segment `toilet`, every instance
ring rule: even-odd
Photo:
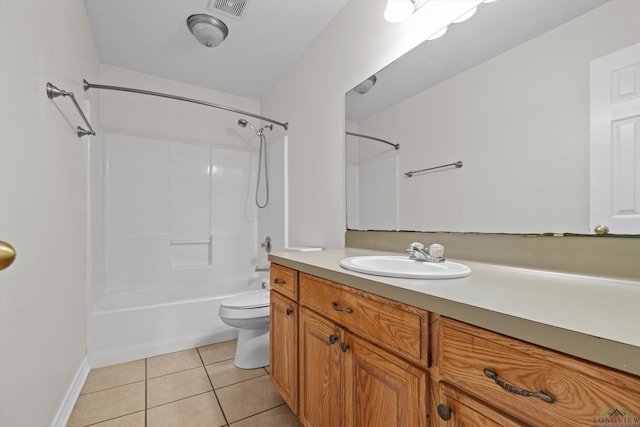
[[[270,299],[268,290],[258,290],[233,297],[223,300],[219,308],[219,317],[226,324],[233,327],[239,328],[239,332],[234,363],[238,368],[247,369],[269,366],[269,325]]]

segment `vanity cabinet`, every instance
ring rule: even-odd
[[[640,421],[640,379],[608,368],[447,318],[442,318],[440,323],[438,367],[440,380],[438,410],[439,426],[484,425],[586,426],[629,423],[628,417],[637,425]],[[460,421],[475,416],[476,412],[496,423]]]
[[[271,381],[291,409],[297,413],[298,399],[298,326],[299,310],[298,303],[293,299],[297,294],[297,281],[298,275],[297,271],[272,264],[271,268],[270,319],[270,367]]]
[[[274,385],[306,427],[427,427],[535,426],[546,427],[567,426],[640,425],[640,377],[613,369],[490,331],[322,278],[272,264],[271,339],[271,372]]]
[[[396,426],[427,426],[427,372],[374,345],[368,341],[349,332],[335,323],[305,308],[301,308],[300,325],[300,419],[306,427],[335,426],[389,427]]]
[[[525,427],[526,425],[506,416],[490,406],[476,399],[461,391],[449,386],[445,383],[440,383],[438,396],[435,397],[439,403],[436,410],[433,426],[468,427]]]
[[[295,290],[273,284],[276,278],[282,281],[288,269],[272,264],[271,341],[272,367],[272,382],[306,427],[389,427],[398,426],[427,427],[428,383],[428,312],[300,272]],[[298,370],[297,385],[297,403],[291,404],[295,391],[291,392],[292,374],[284,374],[294,364]],[[292,319],[297,319],[297,339],[293,337]],[[297,295],[297,302],[285,295]],[[297,345],[296,349],[290,351],[290,345]]]
[[[301,272],[299,283],[299,301],[300,307],[299,337],[300,401],[299,416],[305,426],[312,427],[329,426],[360,427],[427,426],[428,375],[426,370],[428,342],[427,336],[428,312],[363,292]]]
[[[403,358],[427,368],[429,343],[428,334],[428,312],[417,308],[317,277],[301,272],[299,286],[300,304],[312,310],[361,337]]]
[[[299,359],[300,363],[299,416],[303,424],[308,427],[338,427],[342,425],[343,418],[342,401],[342,356],[341,345],[344,341],[343,332],[332,322],[318,315],[307,309],[302,308],[300,318]]]

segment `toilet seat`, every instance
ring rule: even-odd
[[[250,292],[252,293],[243,294],[223,300],[219,308],[219,316],[224,319],[231,320],[268,318],[270,311],[270,303],[269,292],[265,291]]]
[[[220,304],[224,307],[235,309],[250,309],[264,307],[268,307],[270,303],[269,291],[257,291],[254,292],[243,294],[223,300]]]

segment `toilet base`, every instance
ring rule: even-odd
[[[265,328],[259,328],[255,329],[241,328],[239,332],[234,363],[235,366],[242,369],[253,369],[268,366],[270,362],[269,359],[269,327]]]

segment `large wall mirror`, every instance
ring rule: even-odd
[[[347,228],[358,230],[397,230],[535,234],[548,233],[594,234],[590,206],[593,202],[590,161],[599,160],[590,152],[592,103],[592,62],[639,42],[640,0],[500,0],[481,4],[474,16],[465,22],[450,25],[444,36],[424,43],[380,71],[364,85],[346,93]],[[635,229],[610,227],[611,234],[640,234],[640,109],[618,133],[627,141],[620,159],[630,158],[625,174],[632,177],[625,208],[636,221]],[[620,76],[620,90],[640,100],[640,64]]]

